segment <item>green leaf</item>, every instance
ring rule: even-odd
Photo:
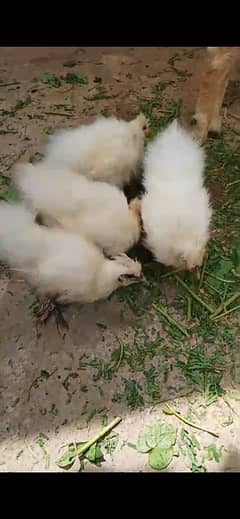
[[[88,78],[82,74],[78,73],[69,73],[71,72],[67,73],[65,77],[63,79],[67,82],[65,83],[74,84],[88,84]]]
[[[217,444],[211,444],[207,446],[207,450],[208,460],[210,461],[214,460],[217,462],[219,462],[222,456],[222,447],[218,449],[216,445]]]
[[[128,447],[134,449],[134,450],[138,450],[137,447],[137,445],[130,442],[128,442],[127,445]]]
[[[176,431],[174,427],[170,424],[162,423],[157,423],[152,426],[148,427],[148,429],[144,431],[140,432],[137,443],[137,449],[141,452],[147,452],[151,449],[158,447],[162,448],[167,449],[171,447],[175,444],[176,440]]]
[[[192,472],[206,472],[206,467],[200,462],[193,461],[191,469]]]
[[[147,452],[151,449],[157,446],[160,439],[161,433],[161,424],[154,424],[153,426],[149,426],[145,431],[141,431],[138,438],[137,445],[137,449],[141,452]]]
[[[232,259],[226,257],[221,259],[220,259],[217,265],[217,267],[213,272],[212,270],[213,277],[214,275],[220,278],[225,279],[229,279],[232,268],[233,269],[234,265],[233,256]],[[221,279],[214,278],[207,276],[207,279],[211,285],[217,288],[221,287],[222,283]],[[237,264],[237,259],[236,262]]]
[[[85,457],[88,461],[94,464],[97,464],[103,461],[104,461],[104,457],[102,451],[100,447],[96,442],[95,444],[91,446],[89,450],[86,452]]]
[[[197,455],[197,449],[200,450],[200,445],[197,439],[194,435],[191,436],[187,430],[183,428],[182,427],[181,434],[181,439],[183,442],[186,448],[186,454],[190,463],[190,467],[192,472],[206,472],[206,468],[203,464],[203,460],[198,460]]]
[[[124,378],[122,378],[124,385],[124,389],[122,394],[120,393],[114,395],[112,399],[112,401],[117,402],[123,402],[127,404],[133,410],[138,409],[136,408],[141,407],[144,405],[144,401],[141,393],[140,392],[142,389],[139,383],[135,380],[131,380]]]
[[[39,80],[45,84],[47,84],[52,87],[57,88],[61,86],[61,82],[59,78],[54,73],[50,73],[46,72],[47,73],[44,73],[40,76]]]
[[[30,104],[31,103],[31,99],[29,96],[24,100],[18,100],[15,105],[13,109],[15,111],[20,110],[24,108]]]
[[[43,448],[46,443],[49,439],[48,436],[43,433],[40,433],[39,437],[36,439],[36,443],[38,444],[40,448]]]
[[[149,433],[144,431],[141,431],[139,434],[136,446],[136,449],[140,452],[145,453],[149,452],[152,448],[152,445],[149,445],[148,440],[149,442],[150,437]]]
[[[234,421],[232,416],[228,416],[227,420],[222,424],[224,428],[225,427],[232,425]]]
[[[70,444],[65,454],[59,459],[57,463],[60,468],[70,469],[76,459],[82,456],[82,452],[87,442],[79,442],[75,444]],[[101,449],[99,445],[95,442],[84,455],[83,457],[92,463],[97,464],[105,460]]]
[[[101,419],[101,423],[103,427],[107,426],[108,424],[108,417],[105,413],[104,415],[102,415]]]
[[[12,202],[20,201],[21,197],[20,198],[20,194],[14,187],[10,187],[5,190],[2,193],[0,189],[0,198],[1,198],[7,201],[14,201]]]
[[[46,470],[49,468],[50,462],[50,456],[45,448],[45,445],[49,439],[48,436],[43,433],[40,433],[40,434],[36,440],[36,442],[43,452],[45,463],[45,468]]]
[[[58,461],[57,463],[59,467],[63,468],[68,469],[72,466],[76,459],[81,455],[83,448],[87,442],[79,442],[75,444],[71,443],[69,446],[67,450],[63,455]]]
[[[154,469],[158,470],[162,470],[166,468],[171,462],[173,457],[173,452],[171,448],[165,449],[163,449],[159,447],[155,447],[149,454],[149,465]]]
[[[168,449],[172,447],[175,444],[176,440],[176,429],[170,424],[165,423],[161,423],[160,426],[160,435],[158,443],[158,447],[165,448],[163,449]]]
[[[113,453],[116,449],[118,445],[119,441],[119,434],[117,433],[113,433],[113,434],[104,440],[103,444],[105,449],[108,454],[112,455]]]
[[[196,447],[199,451],[201,448],[200,444],[199,442],[195,435],[192,434],[191,439],[192,444],[195,449]]]
[[[69,469],[73,464],[74,463],[77,456],[76,450],[76,446],[72,444],[70,444],[68,449],[57,462],[57,464],[60,468]]]
[[[43,130],[43,131],[46,135],[50,135],[54,133],[54,128],[50,126],[49,127],[45,127]]]
[[[223,277],[224,278],[231,270],[233,266],[233,265],[232,261],[228,258],[226,258],[220,260],[219,265],[217,272],[216,272],[219,277]]]

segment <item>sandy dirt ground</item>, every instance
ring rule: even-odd
[[[117,415],[123,420],[101,447],[105,458],[100,467],[85,461],[85,471],[151,471],[148,454],[134,449],[139,433],[150,425],[162,422],[172,425],[177,433],[173,459],[165,471],[238,471],[240,467],[239,434],[240,399],[239,386],[239,313],[220,323],[216,332],[207,326],[208,317],[199,315],[197,304],[189,325],[185,317],[186,296],[173,280],[159,279],[164,271],[158,264],[153,270],[147,257],[145,271],[150,283],[147,289],[134,288],[116,293],[107,301],[91,305],[67,307],[64,314],[70,329],[63,335],[59,334],[53,318],[38,332],[33,315],[34,294],[17,273],[9,273],[4,265],[0,266],[0,471],[63,471],[56,462],[69,445],[91,438]],[[90,121],[101,112],[105,115],[114,114],[130,120],[141,108],[149,115],[154,129],[180,114],[184,121],[189,122],[197,95],[204,48],[123,48],[101,47],[15,48],[1,47],[0,53],[0,193],[11,192],[9,181],[13,164],[20,159],[38,160],[45,140],[56,128],[71,127]],[[239,75],[236,68],[228,93],[226,108],[225,148],[234,141],[235,151],[231,181],[239,178],[239,148],[238,131],[240,114]],[[219,165],[219,154],[214,141],[217,169],[210,164],[209,184],[216,195],[215,207],[222,209],[225,183],[219,183],[219,176],[224,177],[225,157]],[[152,308],[152,302],[161,301],[182,324],[193,329],[190,338],[185,338]],[[216,433],[217,438],[181,422],[178,418],[162,413],[166,402],[192,422]],[[198,364],[188,371],[193,355],[202,346],[206,358],[211,360],[210,369]],[[80,471],[80,463],[77,459],[69,471]],[[239,226],[236,212],[236,232]]]

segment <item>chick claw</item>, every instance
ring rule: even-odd
[[[69,326],[63,315],[61,310],[57,304],[57,303],[50,299],[46,299],[38,304],[34,311],[34,313],[37,319],[37,325],[41,325],[47,322],[49,318],[53,315],[55,316],[56,325],[59,333],[69,329]]]

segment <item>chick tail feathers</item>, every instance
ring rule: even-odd
[[[182,182],[190,187],[194,186],[201,187],[203,183],[205,164],[205,153],[198,143],[193,139],[192,135],[181,126],[175,119],[166,129],[159,133],[153,141],[149,145],[145,157],[145,172],[144,177],[145,187],[149,187],[149,183],[158,179],[167,181]]]
[[[0,259],[7,262],[12,266],[16,268],[23,268],[29,262],[36,260],[42,252],[42,248],[45,242],[44,233],[47,231],[35,224],[33,215],[21,204],[10,204],[6,202],[0,202]]]
[[[195,165],[202,168],[204,165],[205,154],[203,150],[193,137],[190,132],[180,125],[177,119],[174,119],[163,132],[159,135],[159,143],[161,143],[163,149],[166,157],[168,156],[169,163],[172,159],[175,165],[175,159],[179,160],[184,161],[188,164]]]

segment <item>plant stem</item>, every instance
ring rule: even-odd
[[[228,306],[233,302],[240,297],[240,292],[236,292],[236,293],[229,297],[225,302],[221,303],[217,309],[216,309],[211,317],[211,319],[213,319],[223,311],[225,311],[227,307]]]
[[[210,272],[206,271],[206,274],[211,277],[221,282],[226,283],[233,284],[235,283],[236,285],[236,281],[235,280],[231,280],[225,279],[215,275]]]
[[[181,421],[186,424],[190,426],[199,430],[201,430],[215,437],[219,437],[219,435],[218,434],[214,432],[204,428],[190,421],[179,413],[174,410],[169,404],[165,404],[165,409],[163,409],[164,414],[173,415]]]
[[[206,272],[206,267],[208,258],[208,254],[206,254],[204,260],[203,267],[202,265],[201,273],[200,277],[198,290],[200,290],[202,286],[205,272]]]
[[[215,322],[223,317],[224,317],[237,310],[240,309],[240,305],[235,306],[234,308],[230,309],[229,310],[218,315],[215,318],[211,319]]]
[[[192,299],[191,297],[187,295],[187,321],[190,321],[191,319],[192,303]]]
[[[160,279],[162,279],[170,277],[179,272],[181,272],[181,269],[175,269],[177,270],[173,270],[164,274],[160,276]]]
[[[207,309],[209,313],[213,314],[214,313],[214,309],[197,295],[192,289],[188,287],[188,286],[178,275],[174,275],[174,277],[179,284],[191,295],[193,299],[194,299],[200,304]]]
[[[120,423],[122,419],[121,417],[117,417],[107,426],[104,428],[90,440],[85,444],[82,447],[78,452],[78,456],[82,456],[81,457],[89,450],[89,448],[106,435],[115,427]]]
[[[189,334],[186,328],[181,325],[172,317],[167,313],[161,305],[153,304],[152,307],[159,313],[164,317],[165,317],[168,322],[177,328],[182,333],[187,337],[189,337]]]

